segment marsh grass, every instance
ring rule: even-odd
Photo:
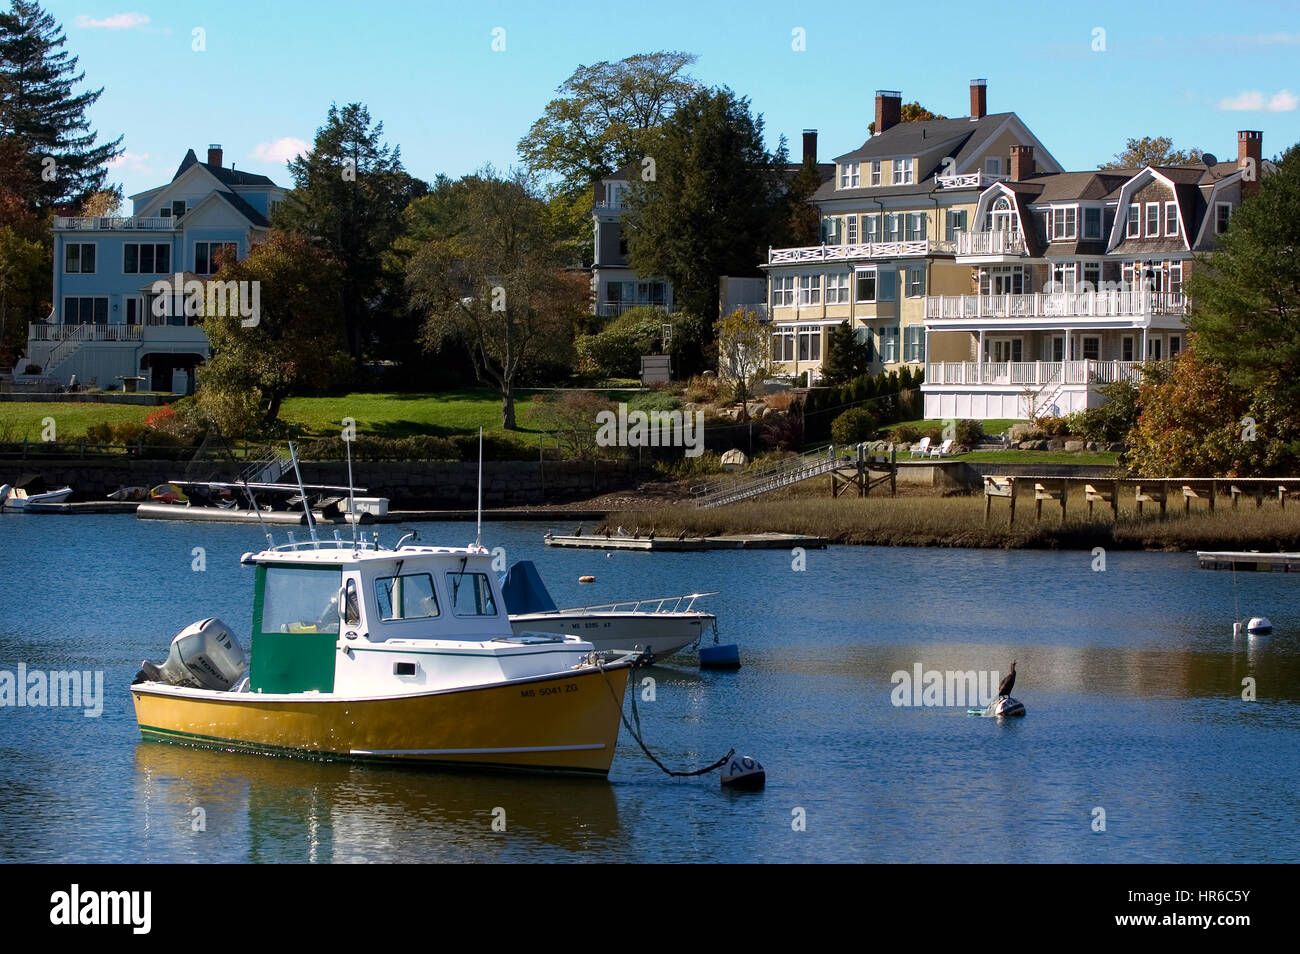
[[[1256,511],[1253,501],[1243,501],[1235,511],[1224,500],[1212,515],[1201,504],[1187,516],[1172,507],[1163,520],[1150,507],[1140,519],[1129,501],[1122,502],[1118,521],[1113,520],[1108,506],[1096,505],[1090,521],[1083,498],[1070,499],[1064,524],[1056,502],[1044,502],[1042,520],[1036,521],[1033,499],[1018,499],[1015,525],[1008,526],[1008,501],[995,499],[989,522],[985,524],[983,495],[961,497],[862,498],[793,498],[776,501],[749,501],[711,510],[696,510],[688,505],[610,514],[609,525],[653,527],[661,538],[686,531],[689,536],[767,532],[778,532],[818,536],[839,544],[960,547],[1089,549],[1093,547],[1158,550],[1230,549],[1300,550],[1300,505],[1294,503],[1283,511],[1274,500]]]

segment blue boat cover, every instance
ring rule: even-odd
[[[509,569],[501,588],[508,614],[523,614],[555,611],[557,607],[546,588],[537,569],[531,560],[516,561]]]

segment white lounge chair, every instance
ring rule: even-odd
[[[932,448],[929,452],[929,457],[934,458],[936,457],[941,458],[951,455],[953,446],[955,442],[951,439],[946,439],[936,448]]]
[[[911,448],[911,457],[925,457],[929,456],[931,439],[928,437],[923,437],[920,442]]]

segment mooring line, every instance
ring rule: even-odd
[[[691,777],[703,775],[725,766],[735,753],[734,748],[713,764],[705,768],[689,772],[672,770],[667,767],[648,749],[639,732],[640,724],[635,695],[637,689],[633,686],[632,710],[637,724],[636,730],[630,724],[609,679],[603,659],[596,657],[596,664],[605,680],[613,701],[618,710],[623,724],[647,757],[666,774],[673,777]],[[629,680],[637,665],[629,663]]]

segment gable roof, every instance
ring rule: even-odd
[[[275,183],[266,176],[258,174],[252,174],[199,161],[195,152],[191,147],[183,159],[172,180],[173,182],[192,166],[199,165],[224,184],[228,186],[253,185],[265,185],[274,187]]]

